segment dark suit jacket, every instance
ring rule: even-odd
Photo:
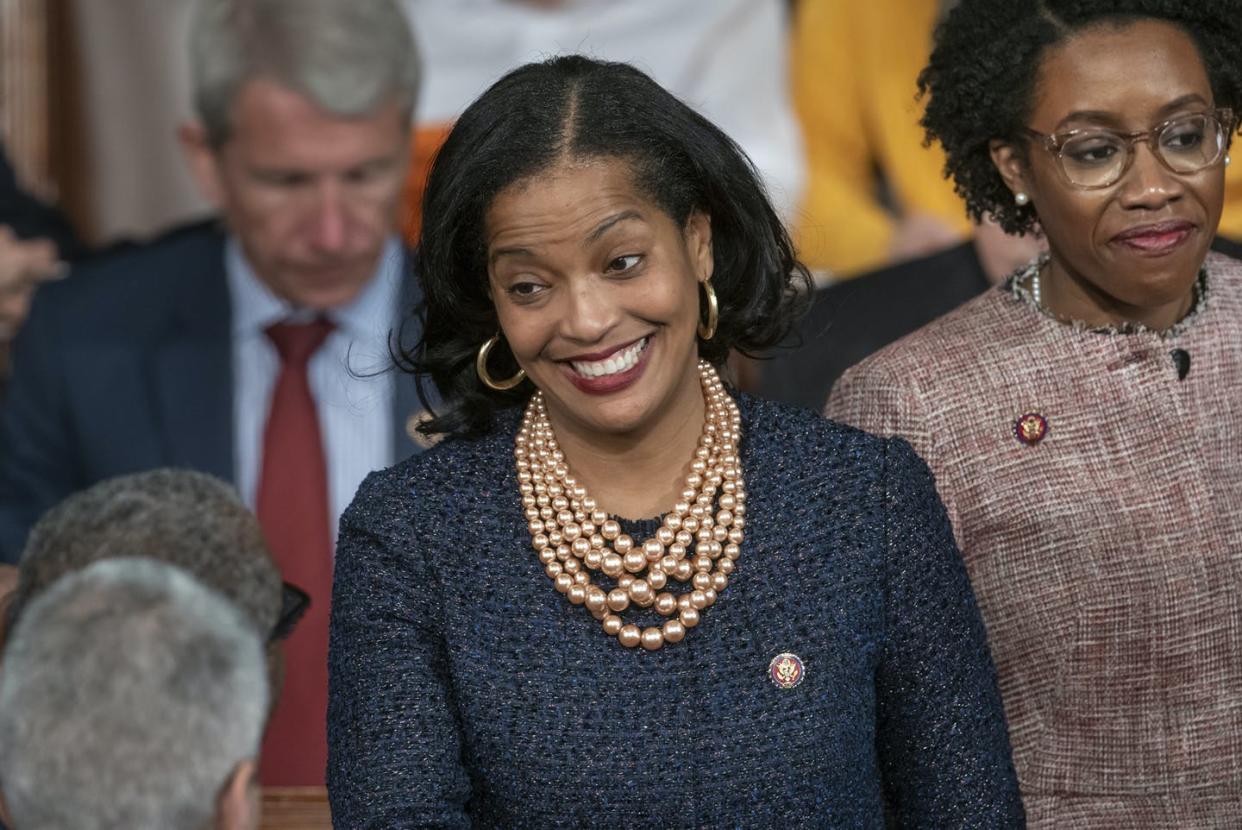
[[[232,348],[230,299],[224,263],[224,234],[211,222],[179,229],[147,245],[129,247],[91,260],[65,280],[42,288],[14,348],[14,366],[8,397],[0,417],[0,562],[17,562],[29,528],[47,509],[72,493],[108,477],[163,466],[191,467],[234,481]],[[406,431],[407,416],[420,410],[413,378],[399,378],[395,385],[394,442],[399,459],[419,450]],[[416,280],[407,275],[401,313],[413,308],[417,298]],[[402,336],[407,344],[419,335],[410,325]]]

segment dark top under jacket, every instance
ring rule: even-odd
[[[534,553],[520,503],[512,450],[518,413],[505,413],[489,437],[447,441],[424,455],[369,477],[341,522],[332,614],[329,788],[336,830],[430,827],[884,827],[885,801],[897,827],[1010,829],[1024,824],[995,674],[967,576],[927,468],[904,441],[880,439],[783,405],[742,397],[742,460],[749,495],[746,536],[732,581],[683,642],[650,653],[625,648],[555,590]],[[769,663],[784,651],[798,655],[806,666],[802,684],[782,690],[768,678]],[[654,531],[657,520],[624,523],[638,541]]]
[[[832,385],[844,371],[871,354],[950,311],[986,290],[990,285],[970,241],[925,258],[905,262],[816,290],[812,307],[800,322],[789,348],[777,351],[772,359],[760,362],[761,381],[757,392],[765,397],[822,411]]]

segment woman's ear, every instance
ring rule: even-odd
[[[686,222],[685,235],[688,252],[695,269],[696,277],[700,283],[710,280],[714,271],[714,259],[712,253],[712,232],[710,218],[706,213],[696,210],[691,213]]]
[[[1023,194],[1028,200],[1031,195],[1028,177],[1028,170],[1024,156],[1015,145],[998,139],[993,139],[989,144],[989,149],[992,161],[1010,191],[1018,198],[1018,194]]]

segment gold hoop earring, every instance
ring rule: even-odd
[[[487,367],[487,362],[490,351],[501,338],[498,333],[482,344],[478,352],[476,360],[476,372],[481,382],[489,388],[498,391],[505,391],[513,389],[526,379],[526,372],[521,369],[512,377],[502,381],[497,381],[490,376]]]
[[[717,330],[719,311],[717,299],[709,279],[701,282],[707,301],[707,320],[706,324],[700,321],[697,328],[698,335],[704,340],[711,340]]]

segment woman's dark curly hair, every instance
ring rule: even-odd
[[[998,138],[1023,148],[1023,132],[1033,108],[1037,73],[1046,50],[1087,27],[1111,23],[1122,25],[1144,19],[1161,19],[1184,29],[1198,45],[1218,105],[1242,114],[1242,0],[967,0],[963,0],[938,28],[931,60],[918,79],[920,94],[928,99],[923,121],[928,141],[939,140],[947,154],[946,173],[954,179],[957,193],[965,199],[968,214],[977,221],[990,214],[1008,233],[1031,232],[1038,219],[1032,205],[1017,206],[991,159],[988,142]]]
[[[534,390],[529,381],[506,393],[484,387],[474,371],[478,348],[498,331],[498,319],[489,295],[484,225],[486,212],[499,192],[566,159],[619,159],[630,166],[638,189],[683,228],[694,210],[711,217],[714,270],[711,282],[719,302],[719,320],[714,338],[698,343],[701,357],[721,364],[732,349],[750,355],[777,345],[788,333],[808,293],[809,278],[748,157],[723,132],[634,67],[568,55],[521,67],[499,80],[463,113],[434,160],[423,201],[423,224],[417,259],[423,298],[419,311],[424,331],[418,346],[397,356],[401,369],[432,378],[443,402],[441,410],[421,427],[425,434],[479,435],[489,430],[495,410],[522,404]],[[490,362],[496,377],[506,377],[518,368],[505,348],[496,348]]]

